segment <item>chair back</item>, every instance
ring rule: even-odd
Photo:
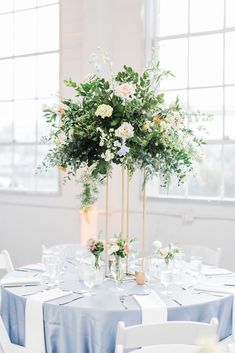
[[[14,271],[14,267],[12,262],[11,259],[11,258],[7,250],[2,250],[0,254],[0,270],[6,270],[7,273],[10,272]]]
[[[214,266],[218,266],[220,265],[221,255],[221,248],[213,249],[207,247],[194,245],[182,245],[181,248],[184,253],[185,253],[186,258],[189,262],[191,256],[198,256],[202,257],[202,262],[205,264]]]
[[[214,317],[209,324],[207,323],[184,321],[170,321],[162,323],[147,325],[140,325],[125,327],[124,322],[118,322],[116,341],[116,348],[115,353],[121,353],[123,348],[127,349],[164,344],[174,344],[197,345],[199,338],[211,336],[216,336],[218,324],[218,320]]]
[[[3,352],[6,353],[15,353],[13,349],[13,347],[12,343],[11,343],[7,332],[4,324],[0,315],[0,346]]]

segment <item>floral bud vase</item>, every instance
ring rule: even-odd
[[[121,257],[119,256],[115,256],[115,264],[116,280],[119,283],[123,282],[122,281],[122,276],[121,261]]]
[[[100,260],[99,256],[95,256],[95,261],[94,266],[96,270],[99,270],[100,268]]]

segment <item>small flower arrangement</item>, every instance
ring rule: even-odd
[[[155,249],[155,253],[161,258],[165,260],[166,264],[168,264],[170,260],[173,260],[176,254],[178,254],[180,251],[179,247],[177,247],[174,243],[170,243],[167,247],[163,247],[161,242],[159,241],[154,241],[153,245]]]
[[[129,255],[132,251],[130,244],[134,242],[135,240],[136,239],[132,238],[128,241],[121,233],[117,236],[116,234],[114,237],[111,241],[110,240],[108,254],[112,256],[124,258]]]
[[[95,257],[95,268],[98,269],[100,268],[99,261],[100,256],[101,254],[104,250],[104,243],[103,241],[92,238],[90,238],[89,240],[88,238],[87,245],[88,249]]]

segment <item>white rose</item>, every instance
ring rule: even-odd
[[[157,240],[153,242],[153,246],[157,249],[160,249],[162,247],[162,243],[159,241]]]
[[[135,86],[129,83],[124,83],[115,87],[114,92],[115,95],[121,98],[126,100],[130,100],[134,98],[133,97],[135,93],[136,89]]]
[[[101,157],[107,162],[108,162],[113,159],[114,155],[110,150],[106,150],[106,152],[101,154]]]
[[[124,122],[119,128],[115,130],[115,136],[125,139],[133,137],[134,133],[134,129],[132,125],[130,123]]]
[[[55,138],[54,139],[54,143],[58,146],[62,146],[64,145],[66,140],[66,136],[64,132],[60,132],[58,136]]]
[[[181,116],[179,112],[174,112],[176,113],[171,113],[171,115],[167,116],[167,120],[168,120],[170,125],[174,128],[178,128],[183,122],[184,121],[184,117],[182,115]]]
[[[104,104],[100,105],[99,105],[95,113],[95,115],[98,117],[99,116],[103,118],[110,117],[111,117],[113,110],[113,108],[111,106]]]
[[[117,245],[112,245],[108,251],[108,254],[111,255],[115,253],[119,250],[119,246]]]
[[[69,139],[73,139],[72,138],[74,134],[74,129],[72,128],[70,128],[68,132],[68,135]]]
[[[166,258],[169,252],[169,248],[167,247],[160,250],[160,255],[164,258]]]

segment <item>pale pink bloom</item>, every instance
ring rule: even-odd
[[[169,252],[169,248],[167,247],[160,249],[160,251],[159,251],[161,256],[164,258],[166,258]]]
[[[115,95],[123,99],[128,100],[132,99],[134,95],[136,90],[135,86],[129,83],[125,83],[118,85],[115,89]]]
[[[125,254],[128,255],[129,254],[131,250],[129,244],[125,244],[124,249]]]
[[[95,248],[96,244],[96,240],[92,238],[90,238],[89,240],[88,238],[87,245],[88,247],[91,252],[93,252]]]

